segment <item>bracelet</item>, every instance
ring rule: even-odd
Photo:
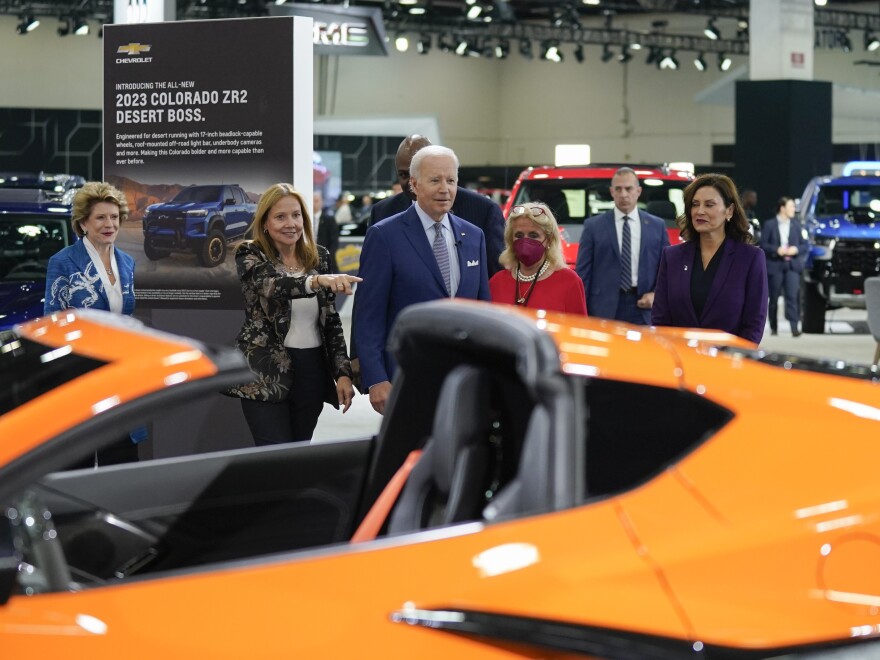
[[[310,287],[314,293],[315,292],[317,291],[319,287],[319,279],[318,281],[319,276],[320,275],[316,274],[311,277]]]

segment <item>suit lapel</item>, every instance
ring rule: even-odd
[[[446,286],[444,282],[431,246],[429,245],[426,233],[415,209],[412,206],[401,219],[404,229],[404,234],[416,253],[424,263],[433,276],[441,290],[446,290]]]
[[[689,241],[682,246],[681,250],[682,262],[678,265],[681,269],[680,276],[676,278],[679,288],[678,295],[681,300],[687,301],[687,312],[690,318],[689,324],[693,326],[697,326],[699,321],[694,307],[691,295],[691,281],[697,241]]]
[[[736,250],[736,243],[730,239],[726,239],[721,249],[723,250],[723,258],[714,278],[706,303],[704,307],[702,317],[706,317],[719,296],[724,287],[735,261],[733,256]]]
[[[606,218],[603,222],[604,230],[606,233],[606,241],[612,245],[612,249],[616,259],[619,263],[620,259],[620,248],[617,236],[616,229],[614,211],[608,211],[606,217]]]
[[[449,212],[448,216],[452,229],[454,246],[456,251],[459,269],[459,287],[464,278],[467,266],[465,262],[465,257],[462,253],[462,243],[468,239],[468,233],[464,228],[458,217]]]

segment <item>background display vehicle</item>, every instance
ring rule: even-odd
[[[614,203],[610,193],[611,179],[614,173],[621,165],[559,166],[530,167],[520,174],[504,207],[504,214],[507,218],[513,206],[527,202],[542,201],[552,209],[561,229],[563,251],[570,268],[575,266],[580,237],[585,219],[613,208]],[[643,190],[637,207],[665,220],[671,245],[681,241],[675,218],[684,212],[683,193],[685,187],[694,178],[691,172],[666,168],[635,166]]]
[[[43,191],[28,189],[0,189],[0,329],[8,328],[17,323],[43,315],[47,268],[49,258],[75,240],[70,224],[70,208],[55,201],[47,200]]]
[[[195,253],[203,267],[215,267],[225,262],[229,241],[243,237],[251,223],[257,205],[239,185],[222,185],[193,185],[182,190],[170,201],[148,206],[143,218],[144,252],[148,259],[155,261],[166,257],[173,251]]]
[[[813,243],[804,272],[803,297],[803,331],[810,333],[824,333],[826,311],[841,307],[865,309],[865,278],[880,275],[880,162],[854,162],[845,165],[842,176],[827,176],[815,177],[808,183],[800,200],[799,216]]]
[[[131,319],[75,311],[31,322],[0,339],[0,643],[8,657],[412,658],[663,657],[871,657],[880,651],[877,570],[880,494],[876,478],[880,394],[871,369],[752,351],[732,335],[698,330],[637,328],[612,322],[474,303],[444,301],[413,306],[402,314],[389,342],[401,366],[383,424],[376,438],[229,451],[88,470],[56,471],[136,424],[149,424],[152,433],[181,432],[165,415],[185,415],[191,401],[249,376],[238,353],[139,328]]]

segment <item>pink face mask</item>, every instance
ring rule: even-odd
[[[523,237],[515,240],[513,244],[513,251],[518,261],[519,261],[527,267],[531,267],[543,258],[545,253],[545,247],[542,242],[532,238],[527,237]]]

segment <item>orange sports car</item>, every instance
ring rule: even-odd
[[[176,432],[163,419],[249,375],[236,353],[138,327],[130,320],[79,311],[53,315],[0,335],[0,647],[4,658],[458,658],[877,657],[880,652],[880,393],[872,369],[760,352],[730,335],[700,331],[653,329],[482,304],[447,301],[414,306],[401,315],[389,343],[401,366],[379,435],[346,441],[234,450],[85,470],[64,469],[132,428],[144,425],[154,434]]]

